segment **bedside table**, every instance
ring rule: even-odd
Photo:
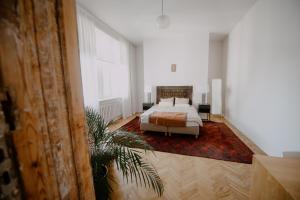
[[[144,111],[149,109],[155,104],[153,103],[143,103],[143,109]]]
[[[210,110],[211,106],[208,104],[199,104],[198,109],[198,113],[206,113],[207,115],[207,119],[205,120],[210,120]]]

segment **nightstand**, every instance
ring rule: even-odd
[[[149,109],[155,104],[153,103],[143,103],[143,109],[144,111]]]
[[[210,120],[210,105],[208,104],[199,104],[198,109],[198,113],[206,113],[207,115],[207,119],[205,120]]]

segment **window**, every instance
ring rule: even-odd
[[[99,94],[100,99],[106,98],[117,97],[124,97],[124,91],[128,90],[128,63],[124,57],[127,58],[126,53],[122,56],[122,47],[121,42],[107,34],[100,29],[96,28],[96,54],[98,74],[99,88],[100,89]]]
[[[132,114],[131,85],[133,81],[130,70],[134,65],[134,49],[131,44],[120,36],[119,35],[117,40],[113,35],[108,34],[95,24],[92,17],[83,11],[79,9],[78,22],[78,31],[80,51],[80,57],[82,82],[85,106],[89,106],[98,109],[100,100],[114,98],[120,98],[122,101],[122,112],[123,116],[128,116]]]

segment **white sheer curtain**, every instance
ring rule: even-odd
[[[132,77],[135,63],[133,47],[130,43],[123,39],[114,37],[102,30],[99,21],[79,6],[77,14],[78,14],[78,25],[79,41],[81,65],[82,76],[84,97],[85,105],[91,106],[98,109],[98,100],[118,97],[122,98],[122,111],[123,117],[127,117],[136,112],[135,106],[133,101],[135,92],[135,85],[134,77]]]
[[[78,35],[79,41],[80,57],[81,71],[83,88],[84,102],[85,106],[90,106],[96,109],[98,108],[99,89],[97,72],[98,72],[97,68],[96,55],[96,48],[95,41],[96,43],[95,32],[95,25],[88,18],[84,13],[79,10],[77,18],[78,26]]]
[[[98,28],[96,28],[96,36],[97,60],[99,69],[98,73],[99,77],[99,85],[102,90],[100,93],[100,98],[107,98],[122,97],[122,111],[123,117],[127,117],[131,115],[133,111],[131,103],[131,98],[130,71],[130,67],[129,58],[130,54],[129,49],[129,44],[125,41],[116,39],[112,37]]]
[[[123,117],[127,117],[131,115],[133,111],[131,99],[131,93],[130,74],[130,62],[129,64],[130,57],[129,44],[125,42],[122,42],[121,45],[121,64],[120,62],[122,69],[122,74],[119,75],[119,77],[122,81],[124,84],[122,91],[123,103]]]

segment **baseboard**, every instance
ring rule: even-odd
[[[233,124],[226,116],[223,116],[223,119],[226,125],[228,125],[236,135],[241,140],[255,153],[253,154],[268,155],[259,147],[250,139],[241,131],[235,126]]]
[[[221,114],[210,114],[212,118],[213,117],[219,118],[223,118],[225,117]]]

